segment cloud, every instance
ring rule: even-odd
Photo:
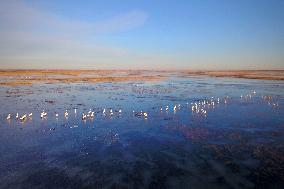
[[[117,14],[103,20],[91,22],[90,21],[86,22],[86,21],[72,19],[72,21],[68,18],[42,11],[36,8],[30,7],[23,3],[18,1],[14,1],[0,1],[0,16],[1,30],[10,29],[28,30],[39,29],[38,27],[44,27],[41,29],[46,29],[50,30],[59,31],[61,30],[73,32],[84,31],[97,33],[98,32],[113,32],[129,30],[141,26],[145,23],[148,18],[148,16],[145,12],[137,10],[133,10],[126,12]]]
[[[109,19],[104,20],[98,23],[94,26],[94,31],[99,32],[109,32],[122,31],[132,29],[140,26],[144,24],[148,17],[148,16],[145,12],[139,11],[131,11],[126,13],[125,13]]]
[[[101,59],[114,59],[119,56],[123,56],[127,54],[127,50],[119,47],[110,47],[106,45],[96,36],[111,32],[121,32],[131,30],[140,27],[146,22],[148,16],[144,11],[133,10],[115,15],[113,17],[98,21],[93,22],[89,21],[77,20],[64,17],[40,10],[18,1],[0,1],[0,8],[0,65],[4,66],[3,59],[6,65],[11,60],[17,61],[24,60],[27,62],[40,59],[58,61],[74,59],[92,62],[97,62]]]

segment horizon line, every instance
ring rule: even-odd
[[[134,69],[55,69],[57,68],[51,69],[47,69],[31,68],[27,69],[15,68],[0,68],[0,71],[284,71],[284,69],[138,69],[140,68]]]

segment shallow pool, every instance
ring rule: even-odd
[[[154,82],[127,82],[90,84],[86,83],[68,84],[35,84],[31,87],[27,86],[15,87],[0,87],[0,188],[189,188],[284,188],[284,81],[270,81],[226,78],[194,77],[181,77],[173,75],[166,80]],[[94,117],[88,116],[82,121],[82,113],[88,115],[89,111],[94,112]],[[15,116],[21,116],[27,113],[27,118],[21,120]],[[47,112],[47,116],[40,118],[41,111]],[[9,112],[12,118],[7,120]],[[67,109],[68,116],[63,116]]]

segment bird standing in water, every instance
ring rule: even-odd
[[[25,113],[22,117],[20,117],[21,122],[22,121],[26,120],[27,116]]]
[[[41,113],[40,117],[43,118],[47,116],[47,113],[43,110]]]
[[[64,116],[67,118],[69,114],[67,110],[66,109]]]
[[[11,114],[9,113],[6,118],[8,120],[12,119],[11,118]]]
[[[87,116],[87,115],[83,113],[82,116],[82,120],[86,120]]]

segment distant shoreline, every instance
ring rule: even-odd
[[[45,83],[49,84],[58,83],[87,83],[110,82],[140,81],[157,81],[165,79],[173,73],[179,77],[196,77],[201,76],[216,77],[239,78],[249,79],[270,80],[284,81],[284,70],[245,70],[207,71],[190,71],[186,70],[182,71],[175,70],[171,71],[145,70],[49,70],[38,70],[34,69],[24,70],[0,69],[0,86],[12,86],[31,85],[35,83]]]
[[[62,71],[79,71],[77,72],[84,71],[88,72],[99,71],[148,71],[167,72],[211,72],[238,72],[242,71],[251,72],[257,72],[261,71],[268,72],[272,71],[273,72],[284,72],[284,69],[270,69],[272,70],[264,69],[145,69],[141,68],[133,69],[36,69],[38,68],[32,69],[19,69],[7,68],[9,69],[0,68],[0,72],[5,71],[55,71],[53,72]]]
[[[284,70],[240,70],[236,71],[194,71],[182,72],[186,75],[204,76],[217,77],[225,77],[238,78],[251,79],[270,80],[284,80]]]

